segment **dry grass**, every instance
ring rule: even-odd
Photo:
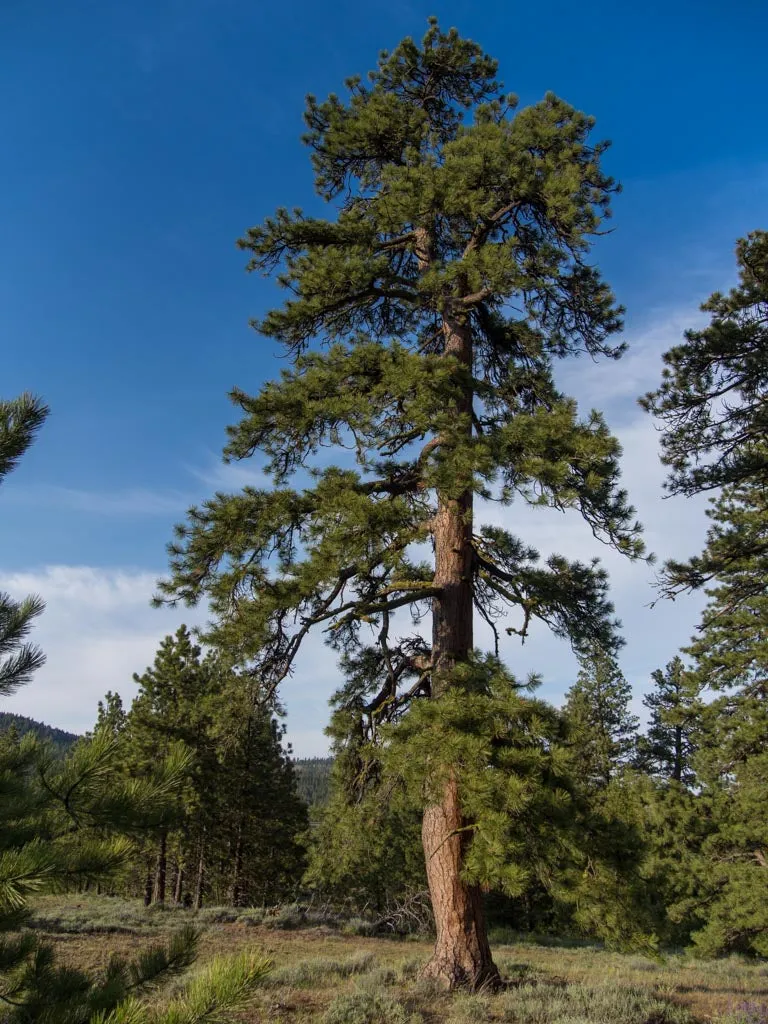
[[[640,957],[607,952],[593,947],[574,948],[520,943],[494,946],[495,959],[510,987],[498,994],[446,996],[418,980],[418,967],[429,955],[430,943],[344,935],[326,926],[285,930],[257,923],[260,916],[244,914],[235,922],[217,921],[215,911],[196,917],[203,931],[200,948],[201,963],[215,955],[255,947],[273,957],[275,969],[243,1021],[269,1021],[278,1024],[415,1024],[509,1022],[516,1024],[691,1024],[692,1020],[750,1024],[768,1024],[768,964],[749,962],[736,957],[706,962],[675,955],[656,962]],[[125,901],[72,898],[41,902],[37,925],[50,936],[62,961],[97,970],[105,965],[111,953],[131,954],[193,915],[185,911],[148,912]],[[79,923],[90,932],[77,931]]]

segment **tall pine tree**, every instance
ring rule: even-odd
[[[632,558],[643,553],[633,512],[618,485],[620,448],[597,411],[580,418],[574,401],[557,392],[552,361],[577,354],[617,357],[621,313],[588,256],[617,186],[599,166],[606,144],[591,142],[592,120],[553,95],[520,112],[496,82],[496,62],[454,30],[443,33],[433,19],[421,45],[407,38],[363,80],[347,80],[348,97],[308,98],[305,118],[317,192],[330,206],[330,220],[282,209],[241,240],[253,271],[276,272],[291,298],[255,325],[262,335],[283,342],[292,365],[254,396],[233,393],[244,417],[230,432],[227,458],[264,457],[273,487],[214,497],[192,513],[172,550],[172,577],[161,586],[161,599],[194,602],[207,597],[218,620],[211,638],[243,659],[272,688],[288,674],[307,632],[319,625],[336,648],[349,653],[371,644],[384,681],[374,708],[403,716],[414,699],[458,700],[472,652],[474,610],[492,622],[511,606],[520,618],[510,629],[524,635],[533,617],[578,644],[614,644],[606,577],[600,567],[553,557],[541,566],[535,551],[504,530],[478,527],[473,514],[475,495],[579,511],[592,531]],[[487,941],[480,887],[462,873],[475,841],[458,763],[423,812],[423,843],[437,930],[435,953],[425,972],[449,986],[482,984],[498,978]],[[395,629],[398,608],[432,618],[431,643]],[[327,466],[327,447],[346,453],[340,466]]]
[[[695,763],[714,826],[698,860],[699,900],[707,909],[704,926],[693,936],[698,947],[706,952],[768,952],[768,761],[768,600],[765,593],[766,545],[768,538],[768,512],[765,483],[760,479],[728,486],[713,505],[708,542],[701,559],[720,564],[717,575],[707,591],[709,598],[699,630],[688,651],[696,658],[698,677],[715,697],[702,710],[699,748]]]
[[[693,761],[697,744],[696,736],[701,708],[698,698],[701,684],[697,675],[686,667],[682,659],[677,655],[663,670],[657,669],[652,674],[653,689],[644,697],[643,702],[650,712],[648,727],[639,744],[639,766],[654,776],[690,786],[694,782]]]
[[[216,808],[212,816],[210,850],[219,859],[220,899],[236,906],[276,903],[291,895],[304,870],[304,847],[302,836],[309,826],[306,806],[298,796],[290,749],[283,746],[285,730],[269,708],[261,703],[258,684],[246,674],[229,669],[223,682],[212,727],[212,740],[216,756],[215,774],[212,783],[216,796]]]
[[[169,846],[174,846],[176,855],[176,889],[179,871],[200,873],[199,865],[204,855],[205,820],[209,804],[214,800],[211,783],[215,762],[215,754],[209,733],[213,710],[212,704],[219,681],[213,658],[205,659],[186,626],[181,625],[174,636],[166,636],[160,645],[152,666],[133,678],[140,688],[125,721],[124,747],[129,771],[139,775],[150,770],[174,742],[183,742],[191,755],[190,769],[184,790],[179,793],[178,823],[180,834],[171,837],[165,832],[158,835],[153,867],[148,870],[144,901],[164,903],[167,894]],[[201,849],[192,863],[189,850],[193,844]],[[195,885],[196,903],[200,904],[202,890],[201,883]]]
[[[606,788],[619,774],[623,766],[630,762],[636,749],[638,719],[630,713],[631,688],[612,656],[600,651],[594,651],[579,657],[580,669],[576,683],[567,693],[564,709],[570,732],[570,745],[578,751],[581,769],[580,774],[591,790]]]
[[[177,814],[171,828],[159,833],[144,852],[145,902],[188,901],[200,908],[207,894],[221,903],[277,902],[290,892],[303,871],[304,851],[300,836],[308,826],[306,807],[297,795],[290,753],[282,748],[284,732],[272,710],[262,702],[259,684],[252,677],[236,670],[214,651],[204,654],[184,625],[162,641],[152,666],[134,677],[140,688],[128,714],[123,717],[116,698],[109,694],[100,709],[101,729],[117,726],[123,770],[129,776],[145,776],[174,743],[182,742],[191,756],[185,782],[179,792]]]
[[[763,824],[768,818],[765,796],[768,785],[768,649],[765,642],[768,615],[764,585],[768,547],[768,447],[765,442],[768,425],[768,232],[757,230],[736,244],[740,283],[726,295],[715,292],[703,306],[711,321],[704,330],[687,332],[686,340],[666,353],[661,387],[644,398],[644,405],[662,420],[662,457],[671,470],[667,486],[671,493],[692,494],[722,488],[709,511],[711,524],[704,551],[685,562],[671,561],[665,568],[665,593],[674,594],[686,589],[706,588],[710,600],[689,651],[696,659],[701,685],[714,692],[716,698],[703,710],[700,749],[694,763],[712,825],[697,854],[696,889],[682,910],[698,915],[703,926],[693,937],[704,951],[748,950],[764,955],[768,947],[768,835]]]

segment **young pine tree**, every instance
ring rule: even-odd
[[[173,636],[166,636],[157,651],[153,665],[134,678],[140,689],[126,717],[123,738],[125,764],[128,772],[139,776],[148,773],[174,742],[182,742],[192,757],[185,785],[180,794],[175,833],[162,832],[156,839],[152,866],[148,870],[145,901],[163,903],[169,894],[169,861],[171,852],[175,852],[176,872],[174,890],[179,888],[179,873],[186,873],[199,906],[202,895],[200,864],[204,861],[206,825],[216,801],[213,782],[217,767],[216,756],[210,730],[220,678],[214,659],[203,657],[186,626],[182,625]]]
[[[580,669],[576,683],[567,693],[564,710],[570,733],[569,743],[578,753],[581,775],[590,790],[604,789],[618,776],[623,766],[630,762],[635,751],[637,739],[638,719],[630,713],[631,688],[612,657],[599,650],[579,657]]]
[[[306,806],[297,794],[295,776],[289,748],[283,746],[284,730],[270,709],[260,702],[258,687],[248,675],[228,670],[223,681],[212,726],[212,739],[216,755],[215,778],[216,806],[211,825],[211,850],[220,864],[220,889],[225,900],[235,906],[276,903],[291,895],[304,870],[305,848],[302,837],[309,825]]]
[[[701,685],[695,673],[688,669],[680,657],[676,656],[663,670],[657,669],[652,674],[653,689],[645,696],[643,703],[651,711],[646,735],[641,737],[638,746],[639,767],[658,778],[689,786],[694,782],[693,761],[697,743],[696,738],[701,712],[698,697]]]
[[[117,692],[107,691],[103,700],[98,701],[96,730],[107,733],[116,739],[122,736],[127,722],[127,713],[124,708],[121,696]]]
[[[371,908],[382,921],[391,909],[419,898],[426,888],[426,881],[421,833],[421,807],[408,797],[400,777],[382,779],[381,753],[375,709],[367,723],[365,710],[370,700],[381,688],[381,674],[371,651],[363,651],[361,657],[344,659],[342,665],[348,678],[330,700],[334,710],[326,733],[331,737],[333,757],[329,798],[319,814],[317,826],[312,830],[306,883],[321,894],[349,903],[357,909]]]
[[[594,121],[553,95],[518,113],[495,79],[496,62],[455,31],[442,32],[433,19],[421,45],[407,38],[367,76],[348,80],[346,98],[308,99],[305,117],[317,192],[329,205],[329,219],[281,209],[242,239],[253,271],[275,272],[292,297],[255,325],[260,333],[283,343],[292,364],[255,396],[233,393],[244,417],[230,432],[227,458],[263,457],[273,486],[215,497],[191,513],[172,550],[172,577],[161,586],[161,599],[194,602],[207,597],[218,620],[212,638],[247,661],[267,686],[276,686],[290,671],[304,637],[318,625],[337,649],[353,653],[370,642],[383,669],[383,689],[373,706],[406,715],[409,701],[460,699],[462,673],[471,661],[475,610],[490,622],[511,606],[520,617],[512,631],[524,634],[534,616],[578,644],[614,644],[605,573],[598,567],[553,557],[540,566],[536,552],[506,530],[479,527],[473,513],[476,496],[578,510],[592,531],[632,558],[643,553],[632,511],[618,485],[618,444],[596,411],[580,419],[574,402],[554,387],[552,363],[579,353],[616,358],[621,313],[588,256],[616,186],[599,166],[606,144],[590,140]],[[448,986],[481,984],[497,979],[486,935],[480,888],[463,873],[474,841],[458,763],[423,812],[423,842],[437,931],[436,949],[426,972]],[[431,642],[394,630],[397,609],[432,618]],[[325,448],[335,446],[342,464],[329,467]]]

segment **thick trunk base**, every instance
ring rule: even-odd
[[[474,990],[499,987],[501,979],[492,957],[487,935],[481,892],[478,886],[467,885],[461,878],[462,850],[467,833],[463,829],[456,784],[453,780],[446,785],[442,802],[426,807],[422,832],[428,878],[437,934],[433,956],[423,969],[422,976],[436,981],[448,990],[463,988]]]
[[[480,991],[496,991],[503,985],[498,969],[491,958],[486,962],[480,953],[476,957],[467,958],[464,954],[464,950],[453,947],[435,952],[420,973],[422,978],[433,980],[448,991],[463,989],[475,992]]]

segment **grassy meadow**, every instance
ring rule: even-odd
[[[655,960],[611,952],[590,945],[556,944],[536,945],[505,934],[492,935],[495,957],[507,984],[500,993],[446,995],[420,980],[417,972],[431,950],[429,941],[392,939],[362,935],[363,922],[350,922],[340,928],[305,917],[291,906],[277,913],[212,907],[198,912],[172,908],[144,908],[137,902],[108,897],[72,895],[39,899],[30,925],[54,943],[59,963],[99,970],[106,965],[112,953],[133,955],[152,942],[163,939],[182,923],[194,923],[201,931],[199,964],[218,954],[252,948],[270,954],[275,968],[247,1011],[232,1019],[243,1022],[343,1024],[466,1024],[473,1022],[514,1022],[518,1024],[695,1024],[696,1020],[732,1024],[768,1024],[768,965],[736,957],[702,962],[677,954]]]

